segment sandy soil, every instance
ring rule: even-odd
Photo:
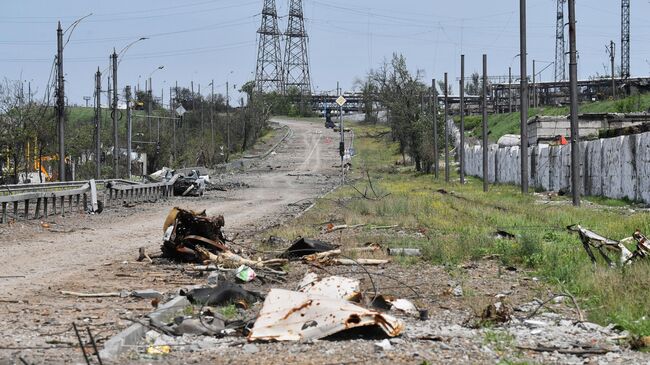
[[[150,300],[127,297],[78,298],[61,294],[61,290],[96,293],[143,289],[153,289],[165,293],[165,301],[175,295],[179,288],[206,283],[206,276],[185,270],[185,265],[158,260],[153,264],[134,262],[139,247],[145,247],[148,253],[158,254],[162,233],[162,223],[170,208],[176,206],[225,215],[227,236],[239,235],[237,241],[254,243],[267,236],[265,229],[288,221],[304,210],[317,197],[332,189],[338,181],[336,166],[338,158],[337,135],[319,124],[284,120],[279,122],[290,127],[293,133],[269,158],[258,161],[248,170],[213,177],[224,182],[242,182],[251,186],[225,192],[211,191],[202,198],[175,198],[154,204],[140,204],[132,208],[110,207],[102,215],[75,214],[49,221],[50,229],[43,228],[40,222],[17,223],[9,227],[0,227],[0,364],[29,363],[41,364],[84,363],[71,323],[91,329],[100,347],[104,342],[153,309]],[[315,268],[299,263],[290,264],[287,283],[278,286],[293,290],[306,270],[357,277],[363,281],[372,276],[378,292],[409,299],[429,312],[430,319],[423,322],[412,316],[395,314],[407,324],[402,336],[390,340],[392,349],[382,350],[375,345],[380,339],[364,334],[304,343],[247,343],[243,337],[175,337],[171,354],[153,358],[135,350],[115,363],[199,364],[203,363],[260,364],[342,364],[353,363],[396,364],[481,363],[642,364],[650,361],[648,354],[632,351],[617,339],[622,335],[614,328],[576,322],[576,311],[564,301],[552,301],[532,317],[541,300],[553,297],[547,285],[522,268],[503,268],[496,259],[457,265],[434,265],[416,260],[409,264],[392,263],[361,271],[346,267]],[[470,325],[487,305],[500,301],[512,309],[512,318],[508,323],[477,327]],[[516,346],[534,348],[540,345],[573,349],[591,346],[610,349],[606,355],[578,355],[522,349]],[[322,233],[317,238],[336,243],[344,232]],[[397,230],[386,232],[386,243],[395,235],[416,233]],[[266,284],[255,288],[264,293],[276,285]],[[460,285],[465,292],[455,296],[454,289]]]
[[[238,233],[251,233],[281,223],[297,214],[315,198],[332,189],[336,181],[334,165],[339,155],[331,136],[332,132],[315,123],[277,120],[291,129],[293,133],[267,158],[258,161],[247,171],[213,176],[213,180],[243,182],[251,187],[226,191],[209,191],[201,198],[174,198],[156,203],[140,204],[133,208],[109,207],[100,215],[73,213],[48,220],[46,229],[39,221],[19,222],[0,228],[0,321],[4,327],[0,332],[0,360],[17,361],[18,355],[37,351],[32,361],[40,363],[44,359],[54,359],[55,364],[63,359],[52,354],[63,347],[72,345],[76,339],[70,328],[72,321],[80,321],[95,327],[101,340],[126,327],[130,322],[119,319],[126,314],[145,314],[152,309],[148,301],[119,298],[83,300],[59,294],[61,290],[104,292],[150,288],[173,291],[182,285],[195,283],[173,269],[134,262],[139,247],[145,247],[148,253],[158,254],[162,236],[162,224],[170,208],[177,206],[195,210],[206,209],[209,215],[224,215],[226,223],[225,231],[230,237]],[[75,349],[62,358],[81,360],[79,350]],[[62,336],[52,334],[64,331]]]

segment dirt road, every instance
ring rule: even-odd
[[[236,176],[238,180],[249,184],[251,188],[206,195],[203,199],[176,199],[160,204],[139,206],[127,212],[109,210],[104,214],[93,216],[76,215],[57,220],[62,231],[73,231],[68,233],[54,233],[45,229],[35,232],[33,225],[6,229],[0,251],[1,262],[0,278],[0,293],[8,294],[18,287],[21,292],[15,292],[15,297],[25,296],[26,290],[44,286],[70,278],[80,278],[79,273],[108,261],[119,259],[130,260],[139,247],[146,247],[149,253],[157,251],[161,241],[161,225],[170,207],[177,205],[197,210],[207,209],[208,214],[222,214],[226,218],[226,232],[250,230],[285,213],[289,204],[318,196],[331,187],[330,177],[337,172],[331,166],[336,162],[337,154],[336,148],[329,138],[324,137],[323,133],[329,133],[320,124],[291,121],[280,121],[291,128],[292,134],[278,149],[276,153],[257,163],[256,167]]]
[[[109,298],[87,301],[61,295],[60,290],[101,292],[152,287],[172,291],[184,284],[191,284],[186,276],[164,267],[148,267],[134,261],[139,247],[145,247],[148,253],[158,253],[162,235],[162,223],[171,207],[178,206],[195,210],[207,210],[208,214],[223,214],[226,222],[225,232],[230,235],[240,232],[253,232],[282,222],[296,215],[315,198],[332,189],[338,180],[334,177],[338,150],[333,142],[333,132],[324,129],[320,123],[275,120],[291,129],[289,137],[269,156],[255,162],[248,169],[212,177],[213,181],[245,183],[250,187],[224,191],[209,191],[201,198],[176,198],[153,204],[140,204],[133,208],[109,207],[100,216],[75,213],[49,220],[47,229],[38,221],[18,222],[9,227],[0,227],[1,240],[0,251],[0,321],[3,325],[0,337],[0,363],[34,351],[32,359],[40,363],[39,359],[48,358],[55,363],[76,359],[75,338],[70,326],[72,321],[80,320],[96,329],[101,341],[128,326],[129,322],[120,320],[125,314],[143,315],[152,309],[148,302]]]

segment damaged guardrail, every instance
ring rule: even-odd
[[[105,201],[107,206],[111,206],[114,202],[131,202],[156,201],[160,198],[174,197],[173,185],[181,175],[174,175],[169,181],[156,183],[142,184],[138,184],[134,185],[121,183],[111,183],[106,185]]]
[[[23,220],[47,218],[52,215],[58,215],[65,216],[66,212],[81,211],[96,213],[101,213],[103,207],[111,205],[118,201],[119,203],[128,202],[156,201],[160,198],[174,197],[173,186],[180,176],[176,175],[168,181],[148,184],[140,184],[125,180],[91,180],[87,182],[70,182],[4,186],[7,195],[0,195],[0,213],[1,223],[6,224],[13,220]],[[98,195],[98,187],[99,183],[103,184],[105,189],[102,200]]]
[[[13,208],[12,218],[15,220],[27,220],[31,217],[34,219],[46,218],[50,215],[58,215],[65,216],[66,210],[66,204],[69,212],[87,210],[93,212],[101,212],[102,206],[97,199],[97,194],[96,183],[93,179],[79,187],[80,188],[55,191],[39,192],[31,192],[0,196],[1,213],[2,223],[6,224],[9,222],[10,214],[9,210]],[[88,198],[90,198],[90,207],[88,204]]]

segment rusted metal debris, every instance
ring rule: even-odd
[[[369,326],[379,327],[387,336],[393,337],[399,335],[404,329],[403,322],[391,316],[376,311],[363,308],[343,299],[280,289],[272,289],[267,296],[258,318],[248,336],[249,341],[263,340],[268,341],[305,341],[323,338],[333,334],[353,328]]]
[[[321,278],[319,278],[317,274],[312,272],[308,272],[298,285],[298,291],[306,293],[325,296],[333,298],[340,298],[350,301],[359,302],[361,299],[360,280],[337,276],[332,276]]]
[[[201,247],[212,253],[228,251],[228,247],[225,244],[225,238],[220,229],[225,225],[223,216],[217,216],[207,217],[205,211],[197,212],[186,210],[176,207],[171,210],[164,223],[163,228],[164,232],[162,250],[164,256],[184,261],[199,262],[202,256],[197,252],[197,248]]]
[[[593,263],[596,264],[596,257],[592,249],[596,249],[607,263],[609,266],[616,266],[615,262],[607,255],[606,250],[620,254],[619,263],[621,266],[629,264],[635,260],[640,259],[647,259],[650,254],[650,243],[645,236],[637,229],[632,236],[624,239],[620,241],[616,241],[602,236],[590,230],[583,228],[579,224],[566,227],[571,231],[577,231],[585,250]],[[636,240],[636,246],[634,251],[630,251],[623,243]]]

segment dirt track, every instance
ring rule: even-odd
[[[171,207],[179,206],[195,210],[207,210],[208,214],[223,214],[226,221],[225,231],[229,235],[239,232],[251,232],[280,223],[298,213],[315,198],[333,188],[337,151],[329,131],[314,123],[290,121],[278,121],[290,127],[292,133],[270,156],[254,163],[246,172],[230,173],[220,177],[225,181],[244,182],[251,187],[226,191],[209,191],[201,198],[176,198],[154,204],[140,204],[133,208],[108,208],[100,215],[73,213],[64,218],[57,217],[47,222],[50,226],[47,230],[38,221],[18,222],[9,227],[0,227],[3,239],[0,248],[0,323],[5,324],[0,333],[0,364],[5,360],[16,361],[18,355],[38,351],[33,360],[48,358],[56,363],[73,359],[81,353],[77,350],[65,352],[64,357],[52,357],[58,350],[47,342],[60,341],[65,336],[63,343],[73,347],[74,334],[66,331],[73,319],[106,326],[104,334],[107,338],[129,324],[117,319],[125,313],[144,314],[152,309],[148,302],[110,298],[86,301],[60,295],[60,290],[70,290],[98,292],[153,288],[172,291],[188,281],[186,277],[174,279],[175,272],[158,268],[150,270],[140,263],[134,262],[139,247],[145,247],[148,253],[158,254],[162,236],[162,223]],[[46,336],[64,330],[63,336]]]
[[[336,150],[330,139],[323,137],[324,128],[314,123],[283,121],[294,133],[278,148],[277,153],[258,163],[258,167],[237,176],[237,180],[250,184],[250,188],[205,195],[204,199],[188,198],[177,198],[165,203],[140,205],[128,211],[107,209],[105,214],[94,216],[75,214],[71,217],[55,219],[62,231],[75,231],[67,233],[54,233],[45,229],[39,229],[35,223],[19,224],[6,230],[0,252],[3,262],[0,268],[0,276],[25,276],[0,279],[0,292],[6,300],[15,296],[4,297],[18,287],[20,291],[14,293],[17,299],[23,298],[28,290],[68,279],[78,279],[79,273],[108,261],[133,259],[135,253],[139,247],[146,247],[148,252],[157,252],[162,237],[161,226],[169,208],[177,205],[197,210],[206,209],[208,214],[222,214],[226,219],[226,231],[231,232],[254,229],[266,221],[272,221],[287,210],[289,204],[320,195],[323,191],[330,188],[329,176],[337,172],[330,166],[336,162]],[[288,176],[289,172],[293,175],[308,173],[320,176],[312,177],[301,177]]]
[[[225,181],[245,182],[250,188],[209,192],[202,198],[177,198],[155,204],[142,204],[132,208],[108,208],[105,213],[95,216],[81,214],[49,221],[51,227],[45,230],[39,222],[22,223],[0,228],[3,240],[0,250],[0,365],[19,363],[19,357],[36,364],[82,363],[83,359],[71,323],[91,328],[101,348],[106,339],[116,334],[153,309],[149,300],[128,297],[78,298],[61,294],[61,290],[95,293],[154,288],[170,297],[180,288],[207,282],[206,278],[184,270],[184,266],[160,260],[154,264],[134,262],[139,247],[146,247],[148,253],[158,253],[162,234],[161,225],[170,207],[179,206],[225,216],[227,235],[243,232],[237,241],[244,241],[264,235],[264,229],[287,221],[307,207],[316,197],[330,190],[337,182],[337,135],[318,124],[282,120],[294,133],[271,155],[244,172],[220,177]],[[391,339],[392,350],[376,350],[378,338],[353,334],[340,340],[322,340],[309,343],[256,343],[245,346],[245,338],[178,337],[171,353],[158,359],[156,363],[309,364],[340,363],[435,364],[520,362],[524,363],[619,364],[648,364],[648,356],[618,345],[619,332],[613,328],[576,322],[573,308],[562,302],[552,302],[529,322],[528,317],[540,303],[537,299],[549,296],[548,288],[529,271],[504,269],[497,260],[483,260],[479,262],[440,266],[421,261],[414,265],[390,264],[368,270],[383,292],[412,300],[429,311],[430,320],[420,321],[410,316],[402,316],[407,328],[400,337]],[[496,299],[513,308],[512,320],[500,326],[472,327],[467,323]],[[559,347],[593,346],[611,349],[606,355],[578,355],[522,350],[515,346],[535,347],[539,344]],[[291,263],[285,289],[293,289],[309,267],[300,263]],[[353,274],[348,267],[328,267],[324,272],[366,279],[364,270]],[[152,363],[141,350],[134,355],[127,355],[115,363]],[[333,242],[340,238],[340,232],[321,233],[318,238]],[[411,234],[410,232],[386,232],[387,243],[396,234]],[[457,285],[467,292],[458,296],[452,293]],[[261,293],[270,289],[267,285],[259,288]]]

